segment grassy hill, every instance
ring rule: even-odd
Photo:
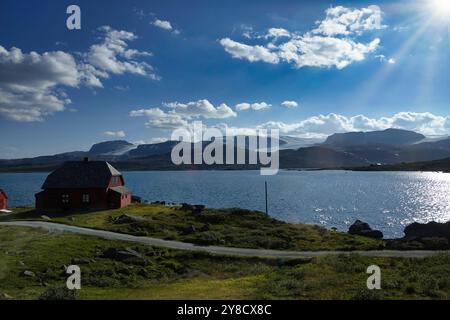
[[[176,240],[203,245],[215,245],[250,248],[278,249],[283,250],[361,250],[381,249],[385,244],[381,241],[326,229],[317,225],[295,224],[286,223],[272,218],[260,212],[240,209],[211,209],[207,208],[200,214],[174,206],[139,204],[120,209],[81,213],[54,213],[46,212],[37,214],[32,210],[26,210],[11,217],[13,219],[34,219],[39,220],[43,213],[55,222],[112,231],[140,236],[148,236],[170,240]],[[117,223],[117,219],[124,214],[141,219],[139,221],[126,223]]]
[[[185,252],[152,247],[71,234],[52,234],[34,229],[0,226],[0,296],[20,299],[55,298],[57,293],[61,296],[82,299],[291,299],[443,299],[450,297],[450,255],[442,255],[425,259],[368,258],[355,255],[290,260],[237,258],[214,256],[202,253]],[[74,294],[63,289],[67,278],[64,267],[75,263],[81,267],[81,289]],[[382,291],[371,291],[366,288],[367,266],[377,264],[383,270]],[[129,248],[138,253],[141,258],[121,260],[105,255],[110,248]],[[33,276],[23,276],[24,271],[31,271]]]

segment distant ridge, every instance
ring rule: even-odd
[[[324,145],[331,145],[335,147],[361,146],[368,145],[381,145],[402,146],[412,144],[425,139],[424,135],[411,131],[399,129],[387,129],[382,131],[362,132],[336,133],[328,137],[324,143]]]
[[[120,155],[125,153],[137,147],[133,144],[123,140],[116,140],[114,141],[108,141],[95,144],[94,144],[88,152],[91,155]]]
[[[319,168],[366,167],[371,165],[389,165],[401,163],[419,162],[442,159],[450,157],[450,137],[428,139],[423,135],[412,131],[396,129],[389,129],[381,131],[340,133],[329,136],[323,144],[320,140],[283,136],[279,138],[280,152],[280,168],[298,169],[307,168]],[[50,171],[67,161],[81,160],[85,157],[95,160],[108,161],[121,170],[160,170],[225,169],[229,170],[254,169],[260,168],[254,165],[215,165],[211,166],[201,165],[194,166],[190,165],[176,166],[172,163],[170,155],[173,147],[179,142],[169,141],[160,143],[136,145],[123,140],[101,142],[94,145],[87,151],[76,151],[47,156],[41,156],[33,158],[0,160],[0,172],[23,172]],[[244,145],[234,147],[245,149],[246,155],[256,150],[250,150],[247,137]],[[210,142],[204,141],[201,144],[203,148]]]

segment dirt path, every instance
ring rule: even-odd
[[[33,221],[16,221],[12,222],[0,222],[0,225],[37,228],[45,229],[50,232],[66,232],[99,237],[104,239],[128,241],[157,247],[161,247],[182,250],[201,251],[213,254],[250,257],[283,258],[317,257],[329,255],[347,254],[354,253],[370,257],[387,257],[410,258],[425,258],[437,254],[442,251],[419,250],[415,251],[382,250],[364,251],[353,251],[349,252],[343,251],[294,251],[274,250],[241,248],[212,246],[200,246],[189,243],[176,241],[172,241],[149,237],[141,237],[101,230],[92,229],[49,222]]]

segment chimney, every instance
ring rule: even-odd
[[[88,157],[84,157],[84,160],[83,160],[86,164],[89,160],[89,158]]]

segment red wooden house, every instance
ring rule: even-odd
[[[125,186],[124,178],[119,171],[118,171],[106,161],[89,161],[87,158],[82,161],[73,161],[67,162],[50,174],[45,181],[42,187],[43,191],[36,194],[36,209],[41,210],[46,210],[99,209],[121,208],[130,204],[132,199],[132,194]]]
[[[0,190],[0,210],[6,210],[7,208],[7,204],[8,198],[6,193],[1,189]]]

